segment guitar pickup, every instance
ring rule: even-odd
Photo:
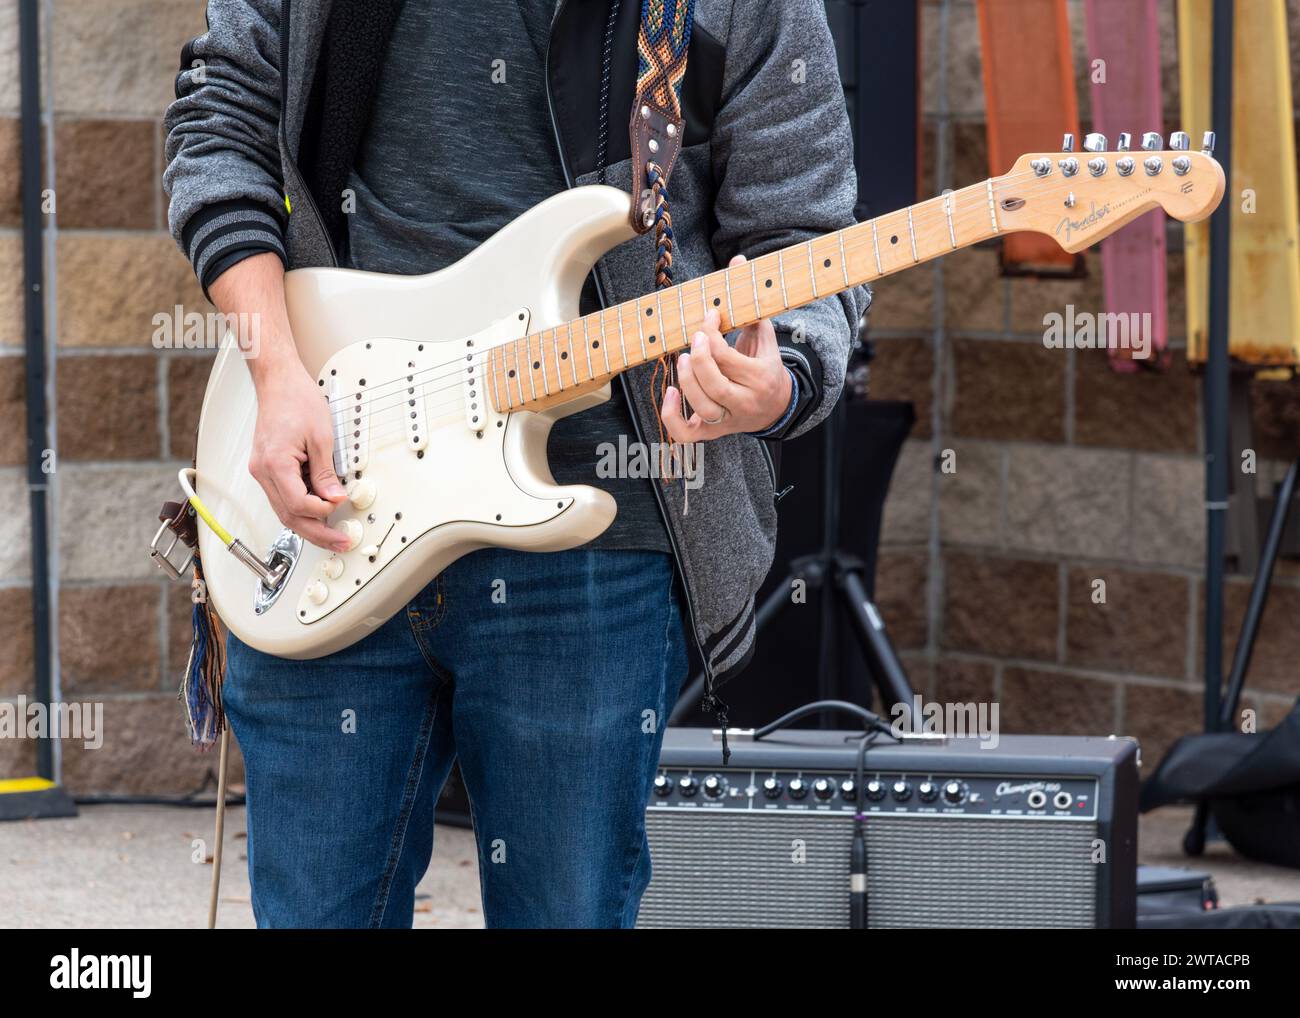
[[[351,392],[342,392],[335,375],[331,375],[328,380],[327,389],[333,425],[334,443],[333,456],[335,473],[340,477],[363,470],[368,464],[370,407],[371,398],[360,381]]]

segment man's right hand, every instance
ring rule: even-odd
[[[349,547],[344,533],[329,527],[324,521],[347,496],[333,468],[333,439],[326,397],[301,362],[294,345],[285,303],[282,265],[276,254],[262,253],[243,259],[221,274],[208,288],[213,301],[224,314],[251,314],[259,324],[258,350],[247,362],[257,391],[258,412],[248,469],[258,481],[281,522],[310,543],[329,550],[344,551]]]
[[[333,441],[327,404],[320,389],[299,361],[274,374],[264,375],[257,386],[259,408],[248,469],[262,487],[281,523],[313,544],[334,551],[347,551],[349,546],[344,534],[327,526],[324,521],[347,496],[333,467]]]

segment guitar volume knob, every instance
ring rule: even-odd
[[[340,577],[344,570],[344,564],[342,560],[336,557],[330,557],[323,562],[322,571],[327,578],[332,579],[336,579]]]
[[[352,506],[358,510],[363,510],[372,505],[375,500],[377,492],[374,483],[368,480],[357,480],[348,486],[347,495]]]
[[[346,537],[348,542],[348,551],[355,549],[359,544],[363,536],[363,527],[359,520],[352,519],[344,519],[339,527]]]
[[[327,600],[329,591],[327,585],[318,580],[307,585],[305,592],[308,599],[314,604],[318,605],[322,604]]]

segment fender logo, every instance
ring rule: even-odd
[[[1062,218],[1058,224],[1055,232],[1059,237],[1064,230],[1064,240],[1069,241],[1074,232],[1087,229],[1095,225],[1108,215],[1111,210],[1109,202],[1099,208],[1094,201],[1087,215],[1080,219],[1074,220],[1067,216]]]

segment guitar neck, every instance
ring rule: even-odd
[[[494,348],[488,358],[490,394],[498,411],[538,410],[570,400],[600,386],[626,371],[687,347],[711,308],[719,313],[723,333],[740,328],[952,252],[998,234],[999,226],[993,179],[946,194],[692,280],[590,314]]]

